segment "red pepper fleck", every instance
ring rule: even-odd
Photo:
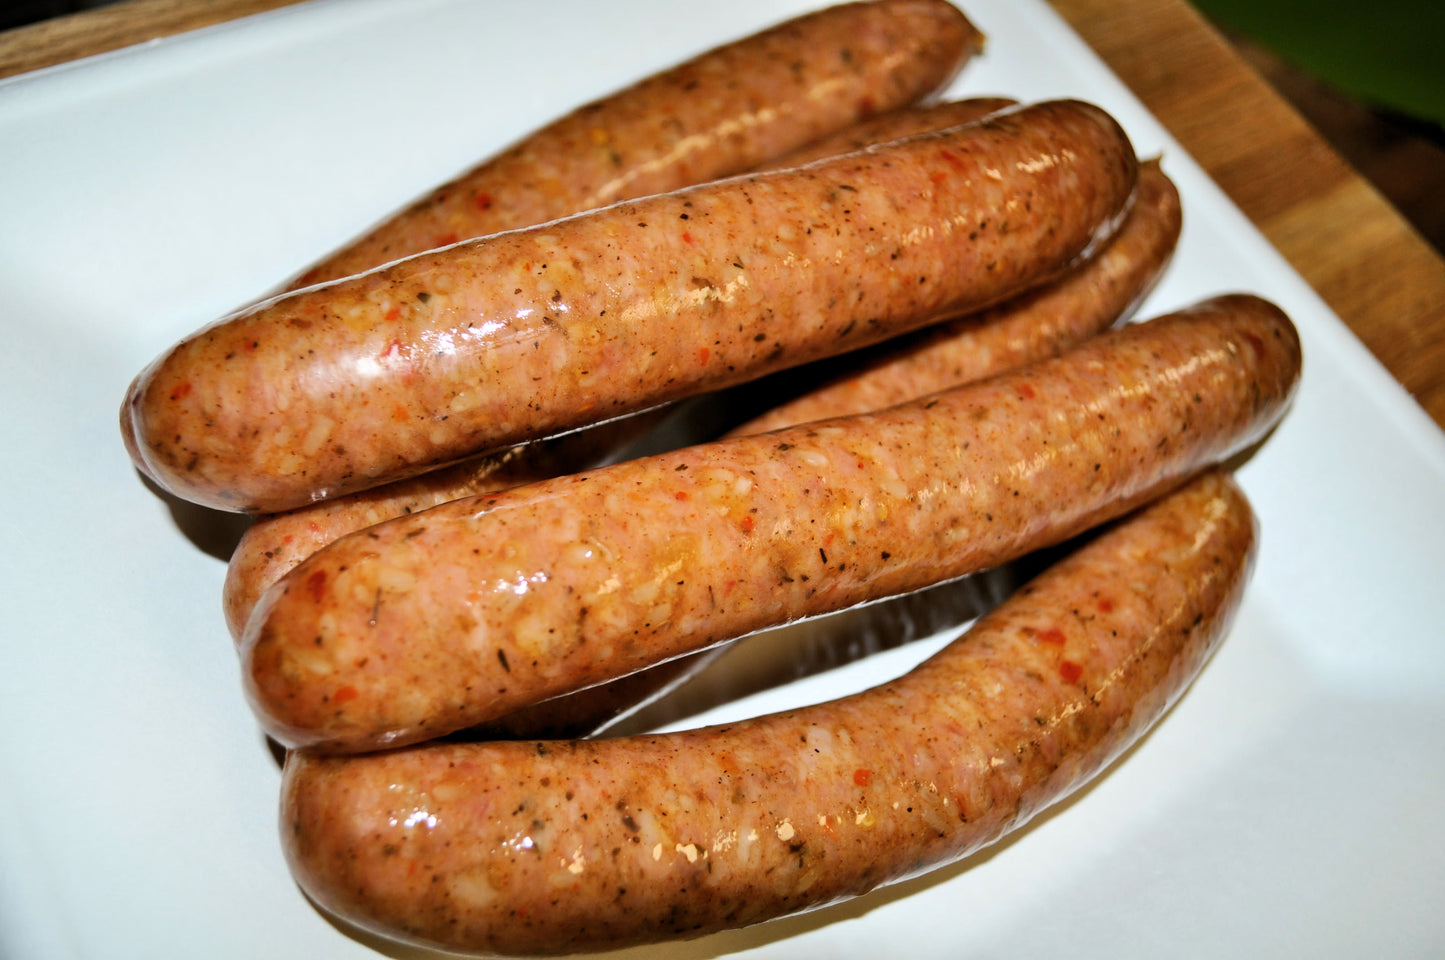
[[[867,787],[873,775],[871,770],[861,768],[856,770],[853,775],[854,784],[860,787]]]
[[[676,491],[674,495],[676,500],[680,501],[684,501],[688,499],[688,494],[684,491]]]
[[[1115,606],[1109,598],[1100,598],[1097,603],[1097,609],[1102,612],[1107,613],[1112,612]]]
[[[193,388],[191,382],[187,381],[178,385],[171,393],[170,398],[173,401],[179,400],[187,396],[191,393]]]
[[[332,700],[336,703],[344,703],[355,699],[359,696],[359,692],[354,686],[348,685],[337,690],[333,695]]]
[[[752,516],[744,516],[740,523],[741,528],[744,532],[751,533],[754,528],[754,522]]]
[[[1036,635],[1037,639],[1041,642],[1063,646],[1066,642],[1066,636],[1059,628],[1051,628]]]
[[[1080,679],[1083,669],[1081,665],[1075,662],[1067,660],[1061,660],[1059,667],[1059,672],[1062,679],[1067,683],[1074,684]]]
[[[940,155],[950,166],[959,171],[966,171],[966,165],[957,157],[952,153],[946,149],[940,151]]]
[[[384,319],[389,322],[395,322],[399,320],[401,315],[400,307],[396,306],[392,306],[384,315]]]
[[[1027,399],[1033,399],[1036,397],[1036,393],[1030,384],[1026,383],[1020,385],[1019,392],[1021,396]]]
[[[941,171],[932,173],[929,178],[931,183],[936,185],[944,182],[949,179],[949,175]]]
[[[404,346],[399,339],[394,339],[389,341],[386,347],[379,355],[382,360],[390,357],[399,356]]]
[[[688,244],[694,244],[694,239],[689,231],[684,231],[682,235],[683,241]]]
[[[313,600],[319,602],[324,598],[327,576],[325,570],[319,570],[312,573],[306,580],[306,587]]]
[[[398,403],[394,407],[391,413],[391,419],[395,422],[404,422],[411,418],[407,410],[402,404]]]
[[[488,192],[481,192],[476,194],[474,202],[477,208],[484,211],[490,209],[493,203],[493,198]]]
[[[700,366],[707,364],[710,356],[710,351],[708,347],[700,347],[697,351],[697,360]]]

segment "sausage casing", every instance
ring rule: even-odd
[[[1162,274],[1174,250],[1183,224],[1179,192],[1155,160],[1141,166],[1135,200],[1120,230],[1098,254],[1065,277],[990,309],[933,326],[886,347],[858,369],[772,409],[731,432],[738,435],[763,432],[805,422],[879,409],[1061,353],[1130,314]]]
[[[750,175],[647,198],[414,256],[367,273],[273,299],[202,330],[158,359],[132,384],[123,414],[143,471],[171,493],[211,507],[254,512],[276,511],[410,476],[476,452],[558,432],[873,343],[950,314],[979,309],[1054,277],[1114,232],[1136,182],[1137,162],[1126,135],[1106,112],[1075,101],[1052,101],[994,114],[986,120],[787,170]]]
[[[268,587],[307,556],[338,537],[375,523],[458,499],[596,466],[653,424],[655,418],[644,415],[622,419],[551,440],[521,445],[402,481],[311,504],[283,513],[258,517],[239,542],[229,562],[222,606],[233,638],[239,639],[256,601]],[[782,157],[767,167],[780,169],[859,149],[880,142],[965,123],[1017,104],[1005,98],[976,98],[892,111]],[[1130,224],[1139,220],[1137,200],[1120,232],[1131,232]],[[1110,250],[1119,244],[1118,238],[1110,241]]]
[[[956,8],[942,0],[878,0],[824,8],[720,47],[567,114],[431,193],[301,274],[288,288],[294,289],[359,273],[387,262],[458,241],[546,221],[604,205],[738,173],[861,119],[911,103],[941,90],[982,46],[983,36]]]
[[[1299,342],[1292,324],[1278,308],[1256,297],[1235,295],[1101,335],[1059,358],[883,411],[707,444],[434,508],[344,537],[306,560],[263,597],[242,641],[243,677],[260,722],[283,744],[351,752],[417,741],[493,719],[529,703],[597,683],[762,628],[914,590],[1004,562],[1117,515],[1258,439],[1283,413],[1300,374]]]
[[[987,311],[929,328],[896,349],[884,349],[882,357],[865,363],[862,370],[808,392],[731,431],[730,436],[743,436],[821,419],[880,409],[919,396],[993,375],[1062,352],[1132,313],[1167,267],[1182,226],[1179,194],[1156,160],[1142,165],[1135,200],[1120,230],[1098,254],[1064,278]],[[485,735],[527,738],[586,735],[622,718],[691,678],[728,649],[724,644],[603,684],[524,708],[483,726]]]
[[[594,467],[606,461],[656,423],[658,418],[647,412],[562,436],[515,446],[405,480],[283,512],[257,517],[239,541],[229,561],[223,591],[223,611],[233,638],[238,642],[257,601],[268,588],[307,557],[338,538],[377,523],[430,508],[457,499],[500,490]]]
[[[1256,529],[1245,498],[1224,473],[1210,472],[1117,525],[1049,569],[934,657],[901,678],[845,699],[714,728],[618,739],[430,745],[361,757],[289,756],[283,779],[282,840],[295,878],[316,903],[352,922],[391,937],[453,949],[511,954],[559,954],[706,934],[836,902],[961,858],[1021,825],[1093,777],[1146,731],[1185,690],[1225,633],[1251,571]]]
[[[1155,160],[1141,166],[1136,198],[1123,225],[1103,250],[1067,277],[975,316],[952,321],[922,332],[913,342],[865,364],[861,371],[813,390],[730,432],[740,437],[819,419],[881,409],[917,396],[980,379],[1060,353],[1131,314],[1167,266],[1182,227],[1178,192]],[[700,672],[728,647],[721,645],[616,680],[521,709],[484,726],[484,735],[528,738],[585,735],[620,719]]]

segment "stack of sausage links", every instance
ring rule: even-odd
[[[1186,688],[1223,634],[1251,569],[1255,526],[1244,497],[1217,465],[1258,441],[1284,413],[1300,373],[1299,339],[1279,309],[1253,295],[1224,295],[1175,314],[1119,327],[1160,276],[1180,235],[1180,198],[1157,162],[1140,163],[1118,123],[1091,104],[987,99],[925,105],[983,45],[978,30],[942,0],[880,0],[826,9],[710,52],[561,119],[432,194],[302,276],[287,292],[214,323],[170,350],[135,380],[121,417],[135,463],[163,487],[202,504],[261,514],[232,558],[224,596],[249,698],[265,730],[290,749],[283,776],[282,843],[302,889],[335,916],[391,938],[463,951],[555,954],[700,935],[834,902],[963,857],[1069,793],[1135,741]],[[912,673],[854,697],[727,726],[667,735],[578,740],[697,669],[730,639],[982,571],[1096,528],[1103,529]],[[652,421],[640,412],[882,341],[840,376],[711,442],[597,468]]]

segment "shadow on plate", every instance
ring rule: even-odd
[[[249,515],[215,510],[186,501],[164,490],[137,470],[136,475],[144,486],[165,504],[178,531],[200,551],[223,562],[228,562],[241,537],[253,521]]]

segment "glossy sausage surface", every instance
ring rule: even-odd
[[[1298,337],[1286,315],[1264,300],[1239,294],[1101,335],[1059,358],[883,411],[708,444],[438,507],[344,537],[305,561],[264,596],[242,642],[243,674],[252,705],[267,731],[287,745],[350,752],[423,740],[504,715],[519,707],[774,625],[913,590],[1004,562],[1118,515],[1259,439],[1285,410],[1301,370]]]
[[[411,478],[285,512],[258,516],[239,541],[229,561],[223,591],[223,610],[233,639],[239,641],[254,606],[267,589],[302,561],[335,539],[380,522],[424,510],[457,499],[500,490],[594,467],[604,462],[657,423],[658,417],[646,412],[559,437],[516,446]]]
[[[942,323],[885,346],[853,372],[780,405],[733,430],[735,435],[763,432],[804,422],[880,409],[1063,352],[1130,314],[1152,288],[1171,258],[1181,230],[1182,214],[1178,191],[1156,161],[1141,166],[1138,188],[1131,211],[1117,234],[1094,258],[1059,280],[986,311]]]
[[[1141,166],[1137,196],[1122,227],[1099,254],[1062,280],[988,311],[931,328],[897,349],[880,348],[881,356],[849,376],[809,392],[730,432],[730,436],[743,436],[814,420],[880,409],[918,396],[980,379],[1060,353],[1130,315],[1168,265],[1182,226],[1178,192],[1156,161]],[[619,720],[691,678],[728,649],[724,644],[604,684],[521,709],[484,726],[483,733],[494,737],[582,736]]]
[[[123,411],[142,470],[175,495],[221,509],[268,512],[410,476],[477,452],[599,421],[886,339],[952,313],[982,308],[1058,275],[1113,233],[1133,191],[1138,166],[1127,137],[1107,113],[1075,101],[1053,101],[995,114],[981,122],[894,142],[807,166],[720,181],[417,255],[375,271],[274,299],[205,329],[158,359],[133,384]]]
[[[241,540],[229,561],[222,605],[232,637],[239,639],[256,601],[269,586],[306,557],[338,537],[374,523],[458,499],[597,466],[653,425],[657,418],[646,414],[622,419],[552,440],[521,445],[399,482],[304,506],[292,511],[258,517]],[[876,143],[969,122],[1017,103],[1003,98],[976,98],[896,111],[874,118],[767,165],[779,169],[863,148]],[[1122,232],[1139,218],[1132,210]]]
[[[1256,532],[1245,498],[1223,473],[1211,472],[1131,517],[1059,562],[938,654],[899,679],[845,699],[714,728],[620,739],[432,745],[350,759],[291,754],[284,772],[281,835],[293,873],[306,893],[327,910],[374,932],[416,943],[499,954],[558,954],[707,934],[837,902],[959,859],[1006,834],[1086,782],[1140,737],[1186,689],[1224,635],[1250,573]]]
[[[303,273],[289,286],[290,290],[355,274],[403,257],[467,239],[539,223],[588,209],[738,173],[873,114],[893,110],[940,91],[982,46],[983,37],[956,8],[941,0],[877,0],[835,6],[799,17],[718,48],[573,111],[442,186]]]

